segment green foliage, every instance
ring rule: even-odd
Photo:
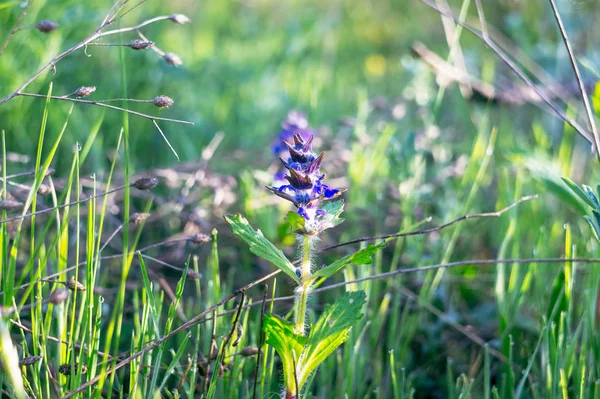
[[[563,177],[562,179],[573,192],[574,193],[591,208],[592,216],[584,215],[584,217],[590,226],[596,240],[600,242],[600,202],[597,196],[600,195],[600,185],[597,186],[597,195],[591,187],[583,184],[581,188],[571,180],[569,178]]]
[[[243,216],[238,214],[233,216],[225,216],[225,219],[230,226],[234,235],[238,237],[248,244],[251,252],[260,257],[268,261],[277,267],[285,273],[296,282],[300,282],[295,273],[295,268],[286,257],[281,250],[277,249],[270,241],[266,239],[260,230],[254,230]]]
[[[294,325],[271,315],[266,315],[263,326],[265,334],[265,342],[274,347],[282,360],[285,385],[288,392],[296,392],[296,387],[300,391],[310,376],[332,352],[348,339],[348,332],[362,317],[361,309],[367,297],[363,291],[347,293],[332,305],[327,305],[325,310],[314,326],[311,326],[310,333],[307,338],[294,333]]]
[[[372,255],[386,246],[385,242],[381,242],[374,244],[370,244],[366,247],[354,253],[344,257],[336,261],[331,264],[320,269],[311,276],[315,279],[324,278],[328,278],[350,264],[363,265],[372,263]]]

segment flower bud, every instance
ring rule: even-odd
[[[177,24],[181,24],[182,25],[191,22],[191,19],[185,15],[181,14],[172,14],[168,19],[173,22]]]
[[[174,104],[174,102],[170,97],[163,95],[159,96],[158,96],[153,99],[152,103],[159,108],[168,108]]]
[[[49,20],[42,20],[38,22],[38,24],[34,27],[36,28],[40,31],[48,34],[52,32],[58,28],[59,24]]]
[[[69,376],[73,374],[75,374],[80,370],[81,374],[86,374],[87,372],[87,366],[84,364],[78,365],[80,364],[75,363],[73,368],[72,368],[70,363],[66,363],[61,365],[60,365],[58,369],[59,373]]]
[[[163,57],[168,64],[176,66],[182,65],[183,63],[182,59],[176,54],[174,53],[166,53]]]
[[[88,96],[97,90],[95,86],[81,86],[83,87],[79,87],[74,93],[74,96],[78,98],[83,98]]]
[[[40,185],[37,192],[41,195],[46,195],[50,193],[51,191],[51,189],[49,185],[45,184],[40,184]]]
[[[138,225],[145,221],[150,215],[150,213],[135,213],[133,214],[132,214],[129,220],[129,222],[135,225]]]
[[[145,50],[150,48],[154,46],[154,43],[151,41],[146,41],[138,39],[135,39],[127,45],[129,47],[135,50]]]
[[[198,233],[199,234],[194,234],[194,235],[190,237],[190,241],[191,241],[196,244],[198,244],[200,245],[211,241],[210,237],[204,234]]]
[[[28,366],[36,363],[42,360],[43,356],[29,356],[25,358],[24,358],[19,361],[19,365],[22,366]]]
[[[84,285],[77,281],[73,278],[71,278],[71,280],[65,282],[64,285],[72,291],[76,291],[74,290],[81,291],[85,291],[86,289]]]
[[[147,191],[155,187],[158,183],[158,179],[154,177],[149,177],[151,178],[141,178],[135,181],[133,184],[134,187],[140,190]]]
[[[244,356],[245,357],[249,357],[257,355],[260,351],[257,347],[249,346],[247,347],[246,347],[241,350],[240,355]]]
[[[200,274],[194,270],[190,269],[188,269],[187,274],[186,276],[188,280],[197,280],[201,278],[201,274]]]
[[[69,291],[66,289],[58,288],[51,293],[48,299],[49,302],[54,304],[57,305],[62,303],[67,299],[69,295]]]

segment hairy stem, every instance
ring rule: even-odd
[[[305,330],[306,310],[307,310],[308,296],[310,292],[311,259],[312,243],[312,237],[309,235],[304,235],[303,238],[302,249],[302,253],[300,261],[301,265],[300,267],[301,271],[301,285],[296,290],[296,302],[294,307],[295,317],[295,321],[294,332],[300,335],[304,335]]]

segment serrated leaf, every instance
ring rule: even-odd
[[[366,247],[331,264],[319,270],[311,276],[315,279],[320,278],[328,278],[343,268],[351,264],[355,264],[359,265],[372,263],[371,255],[386,246],[384,242],[374,244],[371,244]]]
[[[300,279],[296,276],[294,267],[281,250],[277,249],[269,240],[264,237],[263,233],[259,230],[254,230],[243,216],[237,214],[233,216],[225,216],[225,219],[231,227],[233,234],[240,238],[248,244],[251,252],[276,266],[294,280],[300,284]]]
[[[294,366],[300,357],[304,348],[307,338],[298,335],[294,333],[294,325],[271,314],[266,314],[263,323],[263,330],[265,334],[265,342],[273,347],[280,357],[283,365],[284,382],[287,387],[295,386]]]
[[[570,179],[565,177],[561,177],[561,178],[566,185],[581,199],[592,208],[595,208],[595,205],[581,188],[571,180]]]
[[[295,212],[288,212],[287,217],[286,215],[286,220],[289,225],[289,232],[291,233],[300,231],[304,231],[305,227],[305,219],[297,213]]]
[[[297,378],[299,387],[303,386],[310,374],[316,370],[318,366],[348,338],[348,332],[362,317],[361,309],[366,300],[366,294],[362,291],[350,292],[337,300],[333,305],[326,306],[325,310],[315,325],[311,327],[311,331],[298,364]]]

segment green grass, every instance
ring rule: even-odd
[[[333,185],[347,187],[345,222],[322,236],[321,247],[364,236],[410,231],[443,224],[464,215],[500,210],[525,195],[540,194],[496,218],[471,219],[429,234],[392,239],[371,265],[349,266],[329,284],[348,283],[315,294],[309,304],[309,324],[346,291],[366,291],[365,317],[351,330],[349,340],[310,377],[305,396],[323,398],[543,398],[600,397],[600,336],[597,331],[600,272],[594,263],[515,263],[515,258],[598,257],[600,248],[583,216],[589,209],[560,179],[561,175],[595,188],[600,176],[587,144],[559,120],[531,105],[513,106],[464,98],[457,86],[440,87],[430,69],[410,55],[410,45],[418,39],[445,59],[450,52],[438,14],[416,1],[350,1],[146,2],[118,22],[124,27],[154,16],[182,12],[194,20],[181,27],[164,20],[143,30],[163,50],[180,54],[184,67],[172,68],[153,53],[112,47],[89,47],[58,62],[56,75],[45,73],[26,91],[45,95],[64,95],[85,84],[99,87],[92,99],[124,97],[150,99],[164,93],[176,101],[169,110],[157,110],[150,104],[119,104],[148,114],[193,121],[195,125],[159,124],[182,160],[179,164],[151,121],[115,111],[47,99],[17,98],[0,106],[2,138],[2,199],[23,202],[19,210],[1,209],[1,219],[25,216],[0,226],[0,284],[3,315],[0,319],[1,397],[60,398],[92,380],[76,397],[183,398],[246,398],[269,397],[281,394],[281,363],[272,348],[263,346],[255,383],[257,357],[239,355],[243,348],[259,346],[262,300],[293,295],[290,279],[282,274],[247,289],[239,324],[227,345],[241,296],[212,308],[234,291],[274,271],[233,236],[221,216],[240,212],[290,257],[298,251],[283,222],[288,207],[265,190],[275,169],[270,147],[289,108],[304,110],[318,131],[319,147],[329,150],[323,167]],[[27,14],[24,25],[51,18],[62,25],[49,36],[34,30],[19,31],[0,59],[0,97],[19,85],[46,61],[94,31],[111,2],[37,1]],[[530,57],[565,83],[572,78],[546,2],[484,4],[489,20]],[[587,76],[594,76],[597,3],[559,5]],[[463,30],[459,43],[470,73],[496,83],[512,77],[487,48]],[[498,264],[474,264],[365,279],[376,274],[448,262],[499,258]],[[17,2],[0,3],[0,45],[21,12]],[[319,253],[316,264],[328,265],[367,244],[357,244]],[[64,302],[47,303],[48,297],[72,278],[82,283],[86,291],[72,291]],[[144,174],[158,175],[160,185],[147,193],[130,185]],[[291,318],[292,300],[265,302],[266,311]],[[563,98],[568,114],[584,121],[578,98]],[[455,11],[465,6],[467,22],[479,23],[473,2],[456,2]],[[220,131],[224,137],[211,156],[206,149]],[[129,222],[135,212],[151,212],[145,223]],[[16,362],[32,356],[41,357],[33,365],[15,367]],[[65,376],[57,371],[65,364],[77,371]],[[124,34],[110,40],[128,42],[136,36]],[[191,237],[198,233],[207,234],[209,243]],[[222,357],[226,369],[214,369]],[[6,178],[22,171],[31,175]]]

